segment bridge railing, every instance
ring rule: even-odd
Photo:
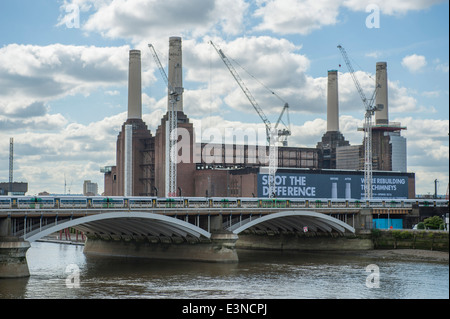
[[[420,207],[449,207],[449,200],[419,199],[374,199],[369,201],[352,199],[334,199],[320,198],[316,199],[294,198],[277,198],[273,199],[265,198],[258,198],[212,197],[208,198],[198,197],[181,197],[167,198],[145,197],[111,197],[95,196],[91,197],[79,196],[0,196],[0,209],[72,209],[76,208],[83,209],[127,209],[156,208],[160,209],[181,208],[300,208],[360,208],[364,207],[377,208],[411,208],[415,206]]]

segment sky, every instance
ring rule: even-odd
[[[180,36],[183,40],[183,64],[184,110],[195,126],[205,130],[212,128],[264,128],[261,120],[209,42],[213,40],[228,56],[266,116],[272,123],[276,122],[285,102],[289,103],[289,113],[292,135],[288,141],[290,146],[315,147],[326,130],[326,90],[328,70],[338,70],[340,131],[352,145],[362,144],[363,133],[357,130],[364,122],[364,107],[337,45],[344,47],[366,96],[371,97],[374,87],[376,62],[388,62],[389,120],[407,127],[401,134],[407,138],[408,172],[416,173],[416,194],[434,194],[434,181],[438,179],[438,194],[446,194],[449,177],[449,2],[439,0],[178,0],[1,0],[0,5],[0,181],[8,182],[10,137],[14,138],[14,181],[27,182],[30,196],[44,191],[51,193],[81,193],[84,179],[98,183],[99,193],[103,192],[103,176],[99,168],[115,164],[116,139],[127,113],[128,85],[128,53],[130,49],[142,50],[142,86],[143,118],[153,135],[167,107],[165,84],[148,48],[151,42],[167,72],[169,36]]]

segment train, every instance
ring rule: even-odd
[[[353,199],[310,199],[300,198],[296,199],[243,197],[245,198],[227,197],[171,197],[167,198],[149,197],[132,197],[114,196],[110,197],[100,196],[0,196],[0,209],[116,209],[137,209],[141,208],[145,209],[154,208],[162,209],[167,208],[357,208],[361,207],[382,208],[410,208],[415,206],[422,207],[449,207],[449,200],[425,199],[394,199],[390,200],[384,199],[359,200]]]

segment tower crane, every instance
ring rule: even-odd
[[[372,154],[372,134],[373,118],[374,112],[383,108],[383,105],[374,105],[375,99],[379,85],[377,84],[370,100],[367,99],[363,91],[359,82],[354,73],[354,70],[351,64],[347,54],[344,48],[340,45],[336,46],[340,51],[342,55],[356,87],[365,107],[364,139],[365,148],[364,153],[364,192],[366,201],[372,199],[372,173],[373,169]]]
[[[267,134],[267,138],[269,141],[270,132],[273,131],[278,134],[279,141],[282,141],[283,146],[287,146],[287,137],[291,135],[289,119],[289,104],[283,101],[285,103],[283,107],[282,111],[275,125],[272,130],[272,125],[255,99],[237,72],[232,64],[222,50],[215,45],[211,40],[210,43],[214,48],[217,52],[224,63],[227,67],[234,78],[258,114],[265,125],[266,130]],[[288,124],[286,129],[278,129],[279,123],[281,122],[282,116],[286,112],[288,120]],[[271,91],[271,93],[277,96],[281,101],[282,99],[272,91]]]
[[[152,44],[148,44],[151,53],[168,88],[169,100],[171,107],[170,111],[168,112],[169,134],[166,134],[166,166],[168,163],[168,170],[166,169],[166,186],[166,195],[169,197],[176,196],[177,184],[177,153],[175,148],[175,144],[178,138],[172,136],[177,128],[177,121],[178,123],[176,105],[184,91],[182,87],[178,87],[174,88],[171,83],[170,83],[154,47]]]
[[[265,125],[267,140],[269,144],[269,189],[268,193],[270,198],[275,197],[275,176],[278,164],[278,153],[276,145],[277,142],[281,142],[283,146],[287,146],[287,137],[291,135],[290,128],[284,129],[278,129],[279,124],[285,111],[287,112],[288,124],[290,126],[288,111],[289,107],[288,103],[285,102],[284,106],[278,120],[273,128],[271,123],[268,119],[243,81],[236,70],[222,50],[215,45],[211,40],[210,43],[215,49],[226,66],[252,105]],[[276,93],[271,91],[272,95]]]

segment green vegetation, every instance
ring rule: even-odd
[[[437,232],[433,230],[388,230],[372,229],[371,237],[373,241],[375,249],[420,249],[433,250],[448,251],[448,244],[449,232]],[[423,223],[423,228],[427,224]]]
[[[441,224],[443,228],[444,223],[443,219],[438,216],[431,216],[433,217],[426,218],[424,221],[424,226],[428,229],[441,229]]]

